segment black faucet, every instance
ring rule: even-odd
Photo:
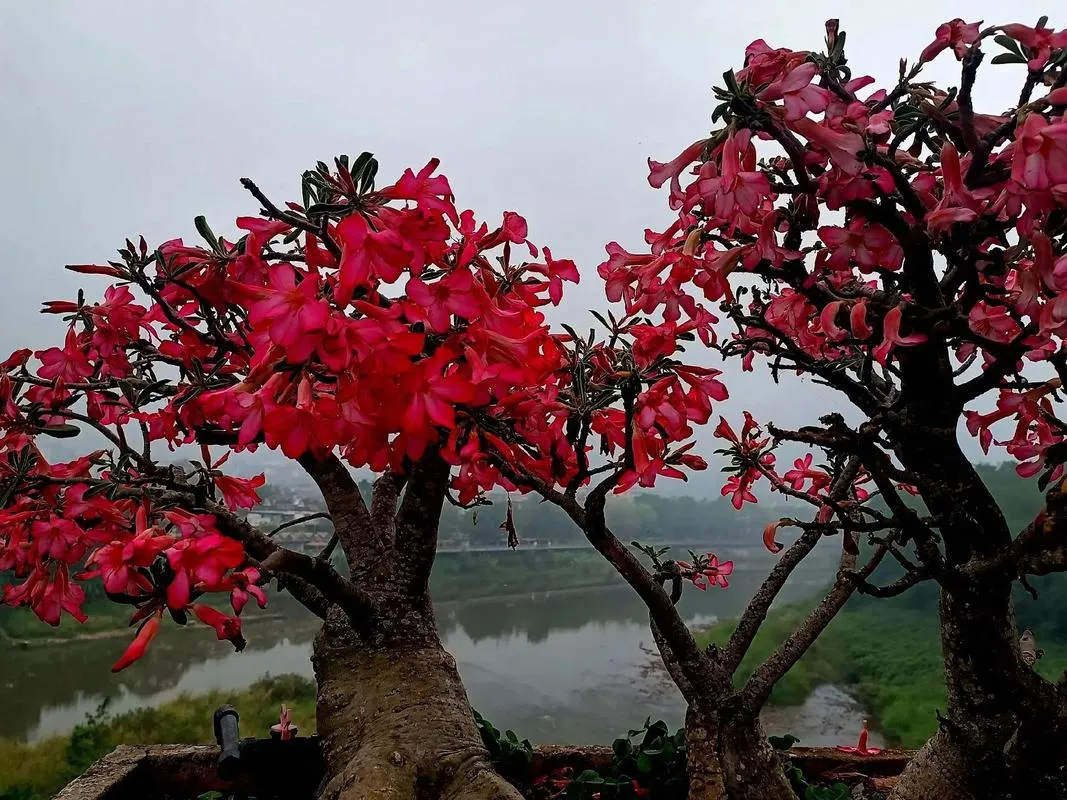
[[[218,762],[219,775],[225,778],[233,775],[239,767],[240,759],[239,714],[233,706],[224,705],[215,710],[213,717],[213,726],[215,738],[221,750]]]

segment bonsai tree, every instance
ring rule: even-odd
[[[303,174],[301,203],[274,204],[248,179],[242,183],[262,206],[259,217],[238,218],[239,239],[218,237],[201,217],[195,224],[206,244],[126,242],[116,261],[68,268],[111,280],[101,300],[52,301],[44,311],[62,316],[69,328],[60,347],[17,351],[0,364],[0,569],[9,573],[1,597],[55,626],[64,614],[85,620],[83,581],[100,579],[110,601],[129,605],[135,634],[113,669],[130,667],[168,626],[197,620],[242,649],[241,613],[251,597],[263,606],[270,582],[324,620],[312,658],[318,685],[318,723],[328,770],[324,798],[517,798],[518,793],[492,771],[453,659],[441,648],[427,586],[435,555],[438,522],[444,502],[469,503],[491,487],[514,488],[487,459],[498,426],[522,429],[529,445],[512,456],[544,480],[569,482],[575,460],[554,420],[562,414],[557,387],[569,370],[567,353],[537,308],[560,300],[563,281],[578,281],[575,265],[529,243],[524,218],[509,211],[495,230],[456,208],[448,181],[435,173],[437,161],[375,190],[376,162],[368,152]],[[226,474],[227,457],[265,445],[298,462],[320,489],[335,531],[330,543],[317,557],[290,551],[239,513],[256,505],[263,479]],[[90,438],[80,459],[51,462],[39,446],[42,437],[73,437]],[[362,496],[349,467],[377,472],[371,496]],[[347,575],[330,563],[336,547],[348,565]]]
[[[635,340],[622,369],[604,370],[594,349],[575,342],[573,396],[591,398],[571,426],[579,443],[589,427],[623,452],[583,500],[524,473],[513,477],[560,505],[646,601],[664,661],[688,700],[690,797],[787,797],[755,717],[774,679],[795,662],[853,590],[891,596],[927,579],[937,582],[948,701],[937,733],[909,766],[893,798],[1066,797],[1065,681],[1054,684],[1034,673],[1035,642],[1016,631],[1011,596],[1013,582],[1067,568],[1064,465],[1067,450],[1059,406],[1067,359],[1067,31],[1017,24],[986,28],[957,19],[938,27],[935,40],[884,89],[850,73],[837,20],[827,22],[825,53],[776,49],[759,40],[747,47],[743,70],[726,72],[712,120],[717,127],[667,163],[650,162],[652,186],[668,185],[674,219],[664,232],[645,231],[650,254],[628,253],[613,242],[600,269],[610,300],[624,302],[626,314],[656,317],[607,325],[613,343],[626,330]],[[790,528],[801,531],[748,607],[725,649],[701,652],[672,607],[684,578],[722,583],[723,568],[710,558],[694,563],[658,561],[646,569],[610,534],[602,514],[606,494],[669,469],[691,405],[672,357],[694,329],[709,343],[713,319],[697,300],[717,301],[729,329],[712,346],[771,377],[805,376],[834,390],[851,412],[828,414],[795,431],[768,425],[766,436],[749,416],[739,434],[723,420],[715,433],[726,441],[733,472],[723,490],[741,507],[761,482],[818,508],[813,522],[784,518],[764,532],[769,548]],[[808,618],[737,691],[729,679],[790,569],[823,536],[840,537],[843,556],[837,582]],[[1048,490],[1048,508],[1024,531],[1012,531],[957,437],[961,426],[987,450],[996,441]],[[990,41],[1003,48],[992,63],[1020,66],[1022,89],[1016,107],[1003,114],[978,113],[972,103],[973,88]],[[924,64],[949,52],[961,63],[959,86],[946,91],[919,79]],[[825,453],[824,468],[808,453],[779,475],[774,450],[781,442]],[[596,391],[604,381],[620,388],[624,412],[598,412]],[[887,556],[898,564],[900,577],[886,587],[869,582],[874,567]],[[870,556],[857,569],[861,542]]]

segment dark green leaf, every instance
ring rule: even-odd
[[[51,425],[40,428],[40,432],[50,437],[61,439],[72,438],[78,436],[80,432],[80,428],[70,424],[59,424],[57,425]]]
[[[800,741],[798,738],[790,734],[779,736],[769,736],[768,741],[774,749],[782,751],[788,750],[793,747],[793,745]]]
[[[201,237],[211,246],[212,250],[219,252],[219,243],[217,238],[207,223],[206,219],[203,215],[199,215],[194,218],[194,224]]]
[[[601,314],[594,310],[593,309],[590,313],[609,331],[613,329],[613,326],[609,324],[605,318]]]
[[[1017,42],[1010,37],[1004,34],[1001,34],[994,37],[994,41],[1012,52],[1021,55],[1021,51]]]
[[[994,57],[991,63],[996,64],[1003,64],[1026,63],[1026,59],[1023,57],[1007,53],[1003,53]]]
[[[597,772],[594,770],[588,769],[579,774],[575,780],[576,782],[580,782],[589,785],[602,785],[604,781],[603,777]]]
[[[372,159],[366,167],[361,178],[359,188],[360,193],[363,194],[374,190],[374,182],[378,168],[378,164],[376,160]]]

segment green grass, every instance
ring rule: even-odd
[[[284,703],[292,709],[294,721],[303,735],[314,733],[315,687],[313,681],[297,676],[285,675],[258,680],[247,689],[239,692],[218,691],[194,697],[183,696],[159,707],[139,709],[111,717],[104,715],[87,720],[68,735],[55,737],[30,745],[11,739],[0,739],[0,800],[46,800],[92,763],[120,744],[181,743],[212,743],[212,713],[218,706],[229,703],[239,708],[241,714],[240,725],[242,736],[266,736],[271,725],[277,722],[280,705]]]
[[[888,600],[848,607],[838,615],[795,667],[776,685],[770,701],[779,705],[800,705],[817,685],[829,682],[847,684],[872,715],[872,721],[892,745],[918,749],[936,729],[936,710],[947,707],[936,614],[913,609]],[[791,632],[808,611],[807,605],[791,605],[771,612],[737,674],[739,683]],[[1038,672],[1054,681],[1067,667],[1067,646],[1044,646],[1047,654],[1038,662]],[[702,643],[725,643],[736,622],[726,621],[698,635]]]
[[[887,608],[865,608],[861,611],[847,609],[838,615],[800,661],[775,686],[770,702],[779,705],[796,705],[802,703],[816,686],[829,682],[847,684],[870,712],[879,729],[891,743],[906,747],[920,747],[936,726],[935,709],[946,707],[936,620],[912,611]],[[808,612],[808,606],[797,604],[773,611],[760,630],[738,672],[737,682],[741,683],[762,660],[795,628]],[[725,643],[736,622],[728,620],[704,632],[697,638],[703,642]]]
[[[89,618],[84,624],[64,613],[58,627],[52,627],[42,622],[26,608],[6,608],[0,611],[0,634],[12,639],[25,640],[56,638],[67,638],[79,635],[113,630],[126,626],[131,612],[131,608],[118,605],[105,600],[93,600],[86,603],[84,609]]]

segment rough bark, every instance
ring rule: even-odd
[[[407,464],[402,472],[386,474],[376,482],[369,509],[344,466],[336,459],[302,462],[319,486],[328,505],[355,584],[367,595],[370,610],[365,619],[354,620],[334,604],[314,645],[313,664],[318,685],[317,726],[323,745],[327,779],[321,797],[330,800],[521,800],[518,792],[493,771],[454,661],[441,645],[427,588],[436,548],[438,527],[449,467],[432,447],[418,462]]]
[[[721,710],[704,710],[696,706],[689,706],[686,718],[687,768],[689,775],[689,800],[792,800],[796,797],[784,773],[781,760],[769,743],[758,718],[743,712],[725,713]]]
[[[986,574],[978,580],[967,572],[967,564],[995,558],[1011,546],[1011,537],[999,508],[960,447],[946,417],[943,425],[929,423],[923,436],[907,432],[900,437],[897,451],[905,468],[915,473],[924,502],[936,518],[943,541],[947,573],[942,576],[939,611],[948,703],[938,731],[906,769],[891,797],[900,800],[935,796],[943,800],[1017,800],[1036,796],[1052,798],[1065,797],[1061,765],[1066,754],[1061,746],[1042,743],[1062,742],[1064,727],[1059,717],[1057,692],[1022,662],[1011,596],[1011,575]],[[938,423],[938,417],[930,412],[917,418]],[[1026,787],[1044,787],[1038,796]]]
[[[393,613],[371,638],[355,633],[343,616],[331,615],[315,642],[313,660],[318,686],[317,718],[329,779],[321,798],[331,800],[521,800],[518,792],[493,771],[473,718],[454,660],[444,651],[438,639],[428,598],[417,604],[396,597]]]

